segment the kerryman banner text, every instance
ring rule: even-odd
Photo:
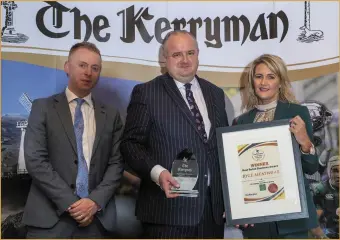
[[[23,60],[50,67],[62,67],[61,62],[52,56],[66,56],[71,43],[83,40],[95,42],[103,53],[106,68],[104,70],[104,76],[134,79],[146,82],[159,71],[162,61],[159,46],[167,32],[177,29],[186,29],[195,35],[199,41],[200,53],[200,70],[203,77],[210,77],[211,81],[221,86],[237,86],[238,78],[245,67],[253,59],[264,52],[280,55],[287,63],[293,80],[319,76],[328,72],[336,72],[338,60],[338,33],[339,23],[337,2],[232,2],[182,2],[178,1],[134,2],[51,2],[3,2],[3,50],[5,59]],[[19,55],[15,52],[26,53]]]
[[[325,207],[325,196],[335,199],[338,195],[323,190],[322,196],[318,192],[332,175],[322,168],[330,169],[335,163],[328,160],[339,154],[339,86],[337,73],[339,69],[339,2],[304,1],[295,2],[262,2],[250,1],[246,2],[200,1],[163,1],[81,2],[51,1],[47,2],[1,1],[2,14],[1,29],[1,95],[2,99],[1,132],[2,224],[2,238],[24,238],[25,228],[20,222],[31,179],[26,170],[23,145],[27,122],[33,100],[64,91],[68,81],[67,77],[63,69],[70,47],[77,42],[88,41],[95,43],[100,50],[103,57],[103,67],[100,79],[93,92],[100,100],[118,108],[124,121],[132,90],[137,84],[151,80],[164,71],[161,47],[161,42],[169,31],[177,29],[186,29],[196,36],[199,44],[199,76],[205,78],[224,89],[226,96],[226,110],[230,121],[241,113],[241,100],[239,88],[240,77],[249,63],[261,54],[268,53],[279,55],[287,63],[293,90],[299,102],[308,107],[313,125],[314,134],[313,138],[322,167],[320,171],[308,177],[318,209],[324,211],[319,217],[320,226],[329,237],[339,238],[329,226],[329,219],[339,220],[332,217],[338,206]],[[133,178],[127,168],[121,186],[116,196],[117,212],[117,231],[112,238],[140,238],[141,226],[134,216],[134,209],[139,183],[138,176]],[[226,237],[232,237],[226,233]]]

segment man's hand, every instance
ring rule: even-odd
[[[78,226],[81,227],[85,227],[91,224],[94,218],[94,215],[92,215],[88,220],[84,219],[85,220],[80,221]]]
[[[98,211],[98,206],[95,202],[88,198],[82,198],[76,202],[71,205],[68,209],[68,211],[73,218],[81,225],[87,226],[88,225],[92,222],[94,214]]]
[[[170,190],[174,187],[179,188],[180,186],[177,181],[173,178],[169,171],[165,170],[163,171],[162,171],[159,177],[159,184],[161,188],[165,193],[167,198],[174,198],[179,196],[179,194],[177,193],[170,193]]]

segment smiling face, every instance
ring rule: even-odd
[[[68,86],[71,91],[79,97],[84,97],[88,95],[97,83],[100,75],[101,69],[101,58],[99,54],[86,48],[79,48],[74,51],[69,57],[68,61],[65,64],[64,69],[67,74],[69,78]]]
[[[267,104],[276,100],[279,101],[293,103],[297,103],[296,99],[292,90],[288,74],[288,70],[286,64],[279,56],[270,54],[263,54],[252,61],[245,70],[242,75],[240,84],[241,84],[242,109],[249,110],[260,104]]]
[[[276,100],[278,100],[279,94],[280,85],[280,81],[279,77],[268,68],[264,63],[261,63],[256,66],[254,74],[253,83],[254,90],[255,94],[259,101],[261,105],[270,103]]]

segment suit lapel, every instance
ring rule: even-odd
[[[106,121],[106,110],[104,106],[98,102],[95,101],[95,99],[92,99],[94,106],[94,111],[96,126],[96,134],[93,146],[92,155],[91,160],[94,155],[99,143],[102,132],[105,127]]]
[[[284,118],[286,118],[285,114],[286,116],[287,109],[289,105],[286,103],[279,101],[278,101],[274,116],[274,120],[286,119]]]
[[[211,123],[211,126],[208,140],[212,139],[213,135],[215,134],[216,124],[216,114],[214,114],[214,113],[216,106],[213,101],[213,97],[209,87],[207,83],[203,80],[196,76],[196,78],[198,81],[203,94],[207,109],[208,113],[208,116]]]
[[[247,113],[244,114],[247,114],[245,118],[244,117],[244,122],[242,122],[240,123],[246,124],[253,123],[257,112],[257,109],[255,108],[251,110]]]
[[[72,118],[67,99],[65,93],[61,93],[61,94],[56,95],[54,99],[55,103],[55,107],[57,111],[60,120],[66,133],[68,138],[75,153],[77,153],[76,143],[74,130],[72,122]]]
[[[191,112],[181,94],[176,84],[171,76],[167,74],[165,74],[163,78],[163,80],[164,86],[169,95],[173,100],[185,117],[191,125],[196,131],[202,140],[204,140],[197,128],[193,117],[192,116]]]

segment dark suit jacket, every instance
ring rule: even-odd
[[[211,188],[214,218],[219,225],[223,223],[222,215],[224,210],[215,130],[217,127],[228,126],[228,121],[225,106],[224,94],[223,90],[209,82],[196,76],[202,90],[211,123],[211,131],[206,144],[198,131],[193,117],[173,79],[166,73],[149,82],[137,85],[133,90],[130,103],[128,108],[125,129],[121,146],[121,151],[128,164],[142,179],[136,210],[137,217],[143,222],[173,225],[194,225],[198,223],[202,215],[207,192],[208,168],[211,174]],[[172,199],[167,199],[164,192],[151,180],[150,173],[153,167],[158,164],[171,171],[172,164],[178,153],[187,148],[195,154],[199,168],[199,177],[195,187],[199,192],[199,197],[195,198],[180,197]]]
[[[279,234],[286,234],[294,232],[305,231],[313,227],[316,227],[316,210],[310,192],[309,185],[307,180],[304,175],[305,189],[306,193],[307,203],[309,214],[309,218],[307,219],[290,220],[277,222]],[[311,120],[307,107],[296,104],[290,103],[280,102],[279,100],[274,116],[274,120],[288,119],[292,118],[298,115],[302,118],[305,123],[307,132],[310,139],[313,140],[313,132]],[[318,159],[317,155],[307,155],[301,154],[302,169],[304,173],[311,174],[315,173],[318,169]],[[258,109],[253,109],[249,111],[238,117],[234,120],[233,125],[240,124],[246,124],[253,123],[255,117]],[[247,234],[247,231],[251,231],[256,230],[256,223],[254,229],[246,229],[244,234]]]
[[[79,199],[75,194],[75,188],[77,172],[77,154],[75,137],[71,114],[65,93],[61,93],[44,99],[38,99],[33,102],[31,113],[29,117],[24,144],[26,167],[32,178],[32,183],[24,212],[23,223],[30,226],[49,228],[55,225],[68,207]],[[89,173],[89,198],[101,206],[102,210],[96,214],[106,230],[113,231],[116,219],[116,210],[114,198],[114,191],[118,187],[123,169],[123,162],[119,148],[123,127],[118,111],[93,99],[96,124],[96,133]]]

